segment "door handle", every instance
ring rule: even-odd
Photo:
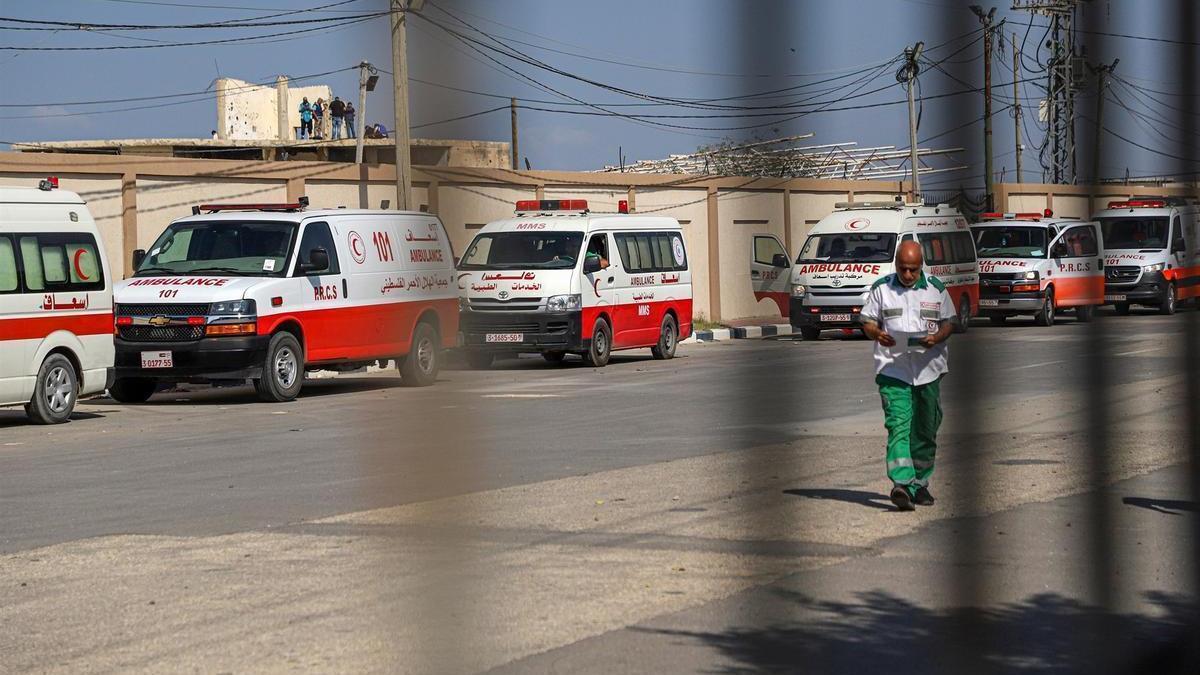
[[[610,276],[607,280],[607,282],[611,284],[612,283],[614,282],[615,277]]]
[[[342,294],[343,298],[348,298],[348,286],[347,281],[344,277],[342,280]]]

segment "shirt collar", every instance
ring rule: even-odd
[[[923,269],[920,273],[918,280],[912,287],[906,287],[899,279],[898,273],[893,275],[893,281],[896,287],[899,289],[911,288],[915,290],[925,290],[928,286],[925,274],[924,274]]]

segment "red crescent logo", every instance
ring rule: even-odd
[[[348,238],[352,256],[356,263],[360,264],[364,263],[366,255],[365,246],[361,237],[356,231],[351,231]]]
[[[870,224],[870,220],[863,218],[859,218],[848,221],[845,225],[846,230],[856,231],[867,228]]]
[[[76,251],[73,258],[74,270],[81,281],[89,281],[91,278],[84,273],[81,267],[81,258],[86,252],[86,250],[81,248]]]

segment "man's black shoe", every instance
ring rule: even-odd
[[[895,486],[890,493],[891,500],[899,511],[914,511],[915,509],[907,488],[900,486]]]
[[[929,506],[934,504],[936,500],[926,487],[922,487],[917,490],[912,500],[916,505],[925,506]]]

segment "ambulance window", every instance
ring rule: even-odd
[[[955,232],[950,235],[954,256],[954,263],[958,264],[976,262],[976,257],[975,248],[970,233],[966,232]]]
[[[1185,240],[1182,228],[1182,220],[1177,216],[1173,219],[1172,234],[1172,248],[1175,248],[1177,245],[1183,247]]]
[[[160,251],[155,258],[155,264],[160,265],[166,263],[187,261],[189,257],[189,251],[196,228],[184,228],[174,232],[172,236],[162,243]]]
[[[106,286],[95,240],[90,234],[70,234],[64,235],[48,234],[22,236],[20,240],[21,259],[24,267],[25,287],[32,292],[46,290],[61,292],[99,290]]]
[[[328,224],[323,222],[317,222],[306,225],[300,248],[299,262],[307,262],[313,249],[323,248],[329,256],[329,269],[315,274],[340,274],[336,246]]]
[[[1090,226],[1071,228],[1065,236],[1071,256],[1076,257],[1089,257],[1099,255],[1098,245],[1096,235],[1093,227]]]
[[[776,238],[771,236],[754,236],[754,263],[768,266],[773,264],[774,256],[782,254],[786,256],[786,252]]]
[[[606,261],[611,260],[608,251],[608,238],[606,234],[596,234],[590,238],[586,254],[594,254],[599,256]]]
[[[10,293],[16,291],[18,286],[18,279],[15,250],[11,239],[7,237],[0,237],[0,293]]]
[[[949,247],[945,235],[938,234],[920,235],[919,239],[922,245],[926,265],[943,265],[949,263]]]
[[[638,235],[636,238],[638,251],[644,271],[657,271],[661,266],[660,262],[654,259],[653,250],[649,235]]]

